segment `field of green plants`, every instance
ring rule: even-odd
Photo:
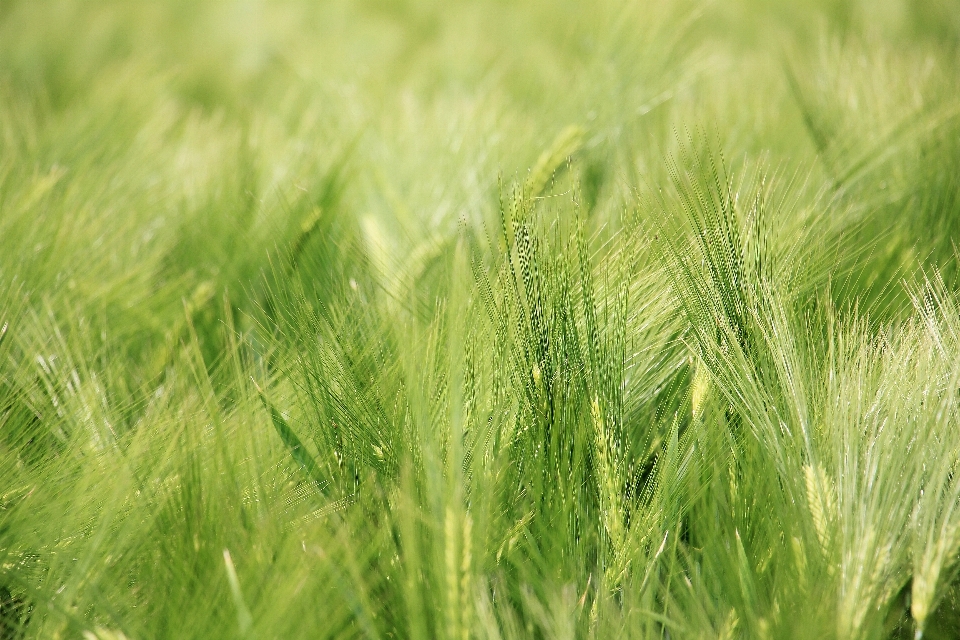
[[[80,640],[366,638],[519,639],[960,638],[960,3],[955,0],[162,0],[0,0],[0,639]]]

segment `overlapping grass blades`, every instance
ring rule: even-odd
[[[953,638],[960,622],[960,434],[960,306],[957,299],[957,25],[946,2],[686,2],[344,2],[0,2],[0,638],[705,638]]]

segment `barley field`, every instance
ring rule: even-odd
[[[0,0],[0,640],[296,639],[910,639],[960,638],[960,21],[956,0]]]

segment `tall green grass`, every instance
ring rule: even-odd
[[[360,2],[0,0],[0,638],[301,638],[951,638],[960,633],[960,304],[956,239],[960,224],[960,6],[954,0],[646,2],[364,0]]]

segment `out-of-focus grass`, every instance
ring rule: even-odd
[[[850,638],[953,637],[958,626],[960,306],[955,242],[960,218],[960,6],[954,0],[661,2],[287,1],[157,2],[0,0],[0,638],[431,637],[457,638],[690,637]]]

